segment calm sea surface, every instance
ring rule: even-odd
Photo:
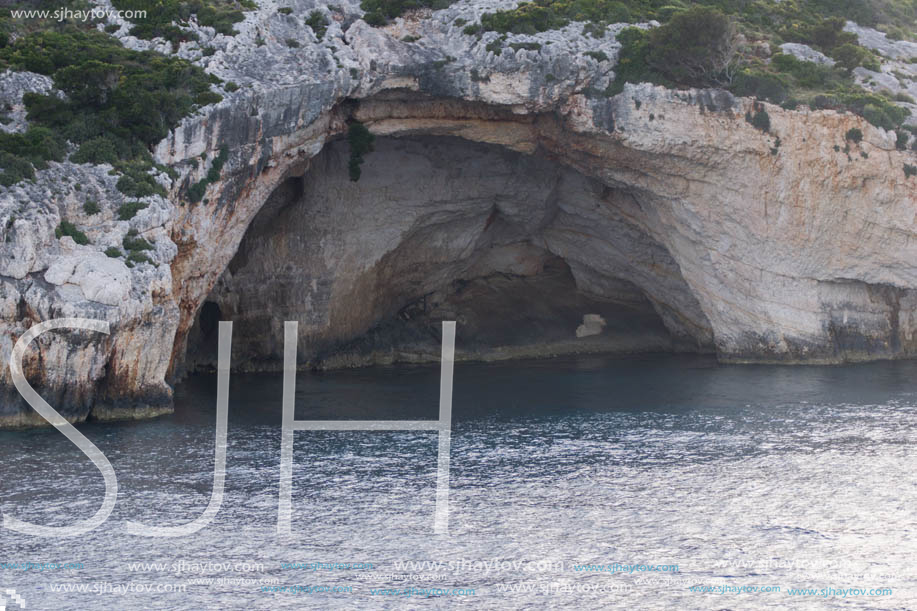
[[[281,376],[236,374],[231,379],[226,490],[222,508],[210,527],[183,539],[156,539],[125,534],[126,519],[157,526],[189,523],[207,507],[212,483],[216,376],[195,376],[176,388],[176,414],[148,422],[80,425],[79,429],[108,456],[119,478],[118,504],[105,526],[75,539],[37,539],[0,528],[0,592],[14,588],[30,609],[378,609],[468,607],[487,609],[917,609],[917,361],[829,367],[720,366],[710,359],[689,357],[583,358],[498,364],[456,364],[449,534],[433,535],[437,456],[436,432],[295,432],[292,538],[276,536],[280,450]],[[93,515],[103,498],[102,477],[92,464],[56,430],[0,432],[0,507],[5,514],[39,524],[62,525]],[[440,370],[435,366],[379,368],[299,376],[297,391],[297,419],[411,419],[436,418]],[[281,586],[302,586],[298,591],[271,591]],[[71,562],[82,568],[53,568]]]

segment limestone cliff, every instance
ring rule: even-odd
[[[512,40],[540,43],[540,50],[487,50],[494,35],[460,36],[454,20],[477,16],[484,8],[466,2],[377,29],[365,25],[355,4],[341,4],[322,40],[269,2],[248,15],[233,38],[200,28],[201,43],[185,43],[177,52],[241,87],[226,99],[188,119],[154,150],[158,161],[177,170],[179,177],[159,176],[170,196],[143,198],[148,206],[126,221],[115,213],[123,201],[105,167],[54,162],[34,180],[0,190],[0,355],[6,364],[15,339],[35,322],[65,315],[104,319],[112,325],[111,336],[48,334],[34,344],[26,370],[48,400],[71,419],[151,416],[169,410],[172,383],[188,370],[213,363],[212,330],[218,318],[235,320],[234,362],[239,369],[277,368],[284,320],[300,320],[302,366],[330,367],[436,358],[436,321],[459,320],[459,358],[501,358],[583,351],[714,351],[724,361],[824,362],[909,357],[917,351],[917,180],[902,170],[916,155],[895,149],[895,136],[851,114],[764,106],[771,120],[768,133],[745,121],[757,103],[715,90],[670,90],[646,84],[628,86],[614,98],[595,94],[613,80],[618,47],[613,26],[601,40],[585,39],[577,26]],[[357,120],[377,136],[358,182],[348,180],[346,126]],[[0,373],[0,426],[37,424],[36,417],[16,398],[5,364]],[[100,252],[127,239],[147,239],[149,261],[131,267]],[[204,176],[223,146],[229,159],[200,203],[187,202],[186,189]],[[2,78],[15,110],[23,91],[50,87],[42,78],[8,74]],[[54,237],[61,218],[80,220],[92,244]],[[78,204],[88,191],[101,203],[101,213],[89,215]],[[865,137],[849,149],[845,133],[856,126]],[[157,45],[123,36],[124,44],[138,48]],[[284,43],[290,38],[309,42],[298,48]],[[296,16],[313,8],[294,4]],[[601,50],[608,60],[583,54]]]

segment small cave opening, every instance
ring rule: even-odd
[[[224,319],[220,306],[217,302],[208,300],[203,303],[189,333],[187,358],[189,362],[202,364],[207,363],[212,367],[216,367],[216,357],[218,346],[218,323]]]
[[[274,190],[248,228],[236,254],[202,306],[187,340],[186,370],[213,368],[216,357],[216,321],[234,320],[233,368],[242,371],[279,370],[282,366],[284,320],[299,321],[301,367],[330,368],[399,362],[436,361],[439,357],[440,321],[457,320],[456,356],[460,359],[490,360],[595,352],[709,352],[712,348],[710,326],[670,254],[653,230],[652,220],[637,194],[618,186],[610,187],[539,154],[522,154],[498,146],[441,136],[414,136],[409,138],[379,137],[364,161],[358,182],[348,176],[349,147],[345,139],[332,140],[310,162],[303,175],[288,178]]]

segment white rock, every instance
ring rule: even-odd
[[[117,306],[128,297],[131,286],[130,272],[122,261],[97,253],[81,253],[63,255],[53,262],[43,277],[46,281],[55,285],[74,285],[79,287],[85,299],[111,306]]]

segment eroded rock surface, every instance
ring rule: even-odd
[[[614,79],[618,25],[596,39],[582,36],[582,23],[532,36],[511,34],[505,43],[540,43],[540,49],[487,50],[497,35],[463,36],[454,20],[475,18],[494,3],[468,2],[398,20],[383,30],[366,26],[355,3],[342,3],[322,41],[301,20],[315,6],[302,0],[287,17],[270,2],[248,15],[234,38],[199,29],[200,42],[183,43],[177,52],[241,88],[189,118],[155,148],[156,159],[178,171],[178,177],[159,176],[170,196],[145,198],[146,208],[127,221],[116,214],[123,200],[106,168],[54,162],[31,182],[0,190],[0,353],[5,362],[16,339],[35,322],[65,315],[109,320],[112,335],[51,333],[37,342],[26,362],[27,376],[68,418],[143,417],[170,409],[171,385],[186,369],[213,362],[206,344],[219,317],[237,319],[235,347],[238,368],[276,368],[283,320],[300,320],[303,367],[436,358],[435,338],[428,333],[441,319],[459,318],[459,348],[468,359],[593,350],[715,350],[722,360],[824,362],[912,356],[915,350],[917,180],[903,171],[917,156],[895,149],[895,136],[849,114],[765,106],[772,128],[765,134],[744,120],[755,104],[722,91],[674,90],[631,84],[613,99],[598,94]],[[379,139],[356,184],[346,178],[346,125],[362,121]],[[128,232],[150,241],[149,260],[124,270],[101,260],[103,250],[121,245]],[[15,396],[6,366],[0,372],[0,425],[32,424],[37,419]],[[186,188],[203,177],[224,145],[230,158],[199,204],[186,201]],[[54,234],[62,218],[77,222],[91,242],[83,247]],[[126,45],[168,51],[168,45],[133,39],[120,30]],[[847,152],[845,134],[856,126],[865,136]],[[98,200],[102,211],[90,216],[81,208],[88,195]],[[487,319],[486,311],[506,313],[509,326]]]

